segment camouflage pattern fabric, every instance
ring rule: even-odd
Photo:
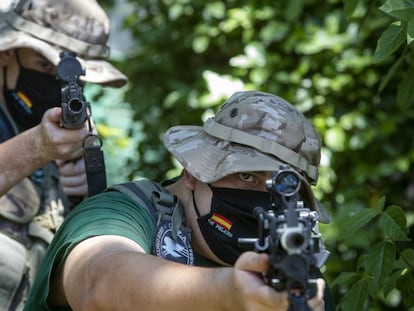
[[[318,177],[318,169],[321,147],[319,136],[308,120],[292,105],[283,99],[275,95],[267,93],[254,91],[235,92],[221,107],[214,117],[207,120],[203,127],[197,126],[176,126],[169,129],[164,136],[164,145],[193,176],[206,183],[211,183],[233,173],[249,171],[278,171],[282,165],[288,164],[304,176],[304,192],[308,195],[304,199],[308,201],[313,209],[319,211],[321,222],[330,222],[330,217],[313,195],[310,184],[316,184]]]
[[[50,62],[56,66],[60,59],[60,52],[69,49],[77,54],[79,60],[86,71],[86,75],[81,79],[89,82],[118,87],[125,85],[127,81],[127,77],[106,61],[111,53],[107,43],[110,31],[109,18],[96,0],[19,0],[7,11],[0,11],[0,51],[18,48],[31,48],[47,58]]]

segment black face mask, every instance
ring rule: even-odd
[[[198,216],[198,224],[202,234],[208,245],[215,255],[224,262],[228,264],[233,265],[237,259],[245,249],[241,248],[238,243],[238,238],[249,238],[257,236],[257,220],[253,214],[254,208],[260,206],[267,209],[270,203],[269,194],[266,192],[225,188],[219,188],[210,186],[213,192],[210,214],[200,216],[193,196],[194,205]]]
[[[43,115],[46,110],[53,107],[60,106],[60,83],[54,76],[29,69],[23,68],[19,62],[20,71],[15,89],[9,90],[6,85],[6,77],[7,67],[4,67],[4,85],[3,90],[7,106],[12,116],[19,125],[24,129],[30,128],[40,123]]]

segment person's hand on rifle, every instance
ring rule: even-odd
[[[46,163],[54,159],[59,159],[68,161],[77,159],[82,156],[83,152],[82,144],[84,139],[88,133],[86,122],[84,127],[75,130],[62,128],[60,125],[61,111],[61,107],[55,107],[46,111],[38,128],[39,135],[38,135],[36,140],[40,146],[39,149],[44,149],[41,151]]]
[[[71,161],[59,160],[55,161],[59,168],[60,173],[60,177],[59,181],[63,191],[67,196],[74,197],[88,197],[88,187],[86,171],[85,164],[83,157],[81,157]],[[91,127],[91,132],[88,134],[97,135],[97,131],[93,118],[90,118],[90,122],[88,121],[85,122],[85,127],[89,129],[89,124]],[[73,129],[69,130],[73,132]]]
[[[85,164],[83,158],[79,158],[79,159],[72,161],[56,160],[60,172],[60,176],[59,180],[63,191],[67,196],[77,196],[86,197],[88,194],[87,178],[86,175]]]
[[[254,252],[249,251],[242,254],[235,263],[233,276],[235,292],[239,294],[240,310],[281,310],[286,311],[289,306],[288,295],[286,291],[278,292],[264,282],[262,274],[267,271],[269,264],[269,259],[268,254],[263,253],[259,254]],[[322,279],[318,279],[317,282],[318,291],[316,296],[308,301],[309,306],[314,310],[324,310],[324,305],[323,294],[326,282]]]
[[[63,129],[60,125],[61,107],[54,107],[45,112],[39,124],[25,131],[16,137],[1,144],[0,152],[2,156],[8,159],[7,164],[2,171],[3,176],[7,176],[7,180],[0,179],[1,188],[0,195],[7,191],[25,176],[29,175],[36,169],[55,159],[60,159],[65,161],[69,161],[80,158],[83,153],[82,144],[84,137],[88,134],[88,130],[86,126],[80,129],[74,130]],[[8,168],[18,167],[18,163],[25,163],[25,165],[20,165],[19,170],[7,169]],[[13,151],[13,155],[8,155],[8,150]],[[30,152],[25,151],[30,147]]]

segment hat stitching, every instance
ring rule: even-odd
[[[212,117],[206,121],[202,129],[208,134],[217,138],[253,147],[265,153],[274,155],[275,156],[305,172],[314,181],[316,181],[318,177],[318,168],[311,164],[299,154],[274,141],[269,140],[262,137],[253,135],[233,128],[228,127],[216,122]]]

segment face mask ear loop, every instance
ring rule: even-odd
[[[201,215],[199,211],[198,207],[196,203],[194,193],[194,189],[192,192],[192,198],[195,211],[199,219],[201,216]],[[213,188],[210,183],[207,183],[207,184],[213,193]]]
[[[196,203],[194,193],[194,189],[192,192],[192,198],[195,212],[196,212],[198,218],[202,217],[201,216]]]
[[[3,83],[3,88],[4,94],[6,90],[9,90],[7,83],[7,66],[3,66],[3,79],[4,85]]]
[[[19,66],[19,68],[22,68],[21,62],[19,57],[18,50],[17,48],[15,52],[17,62]]]

